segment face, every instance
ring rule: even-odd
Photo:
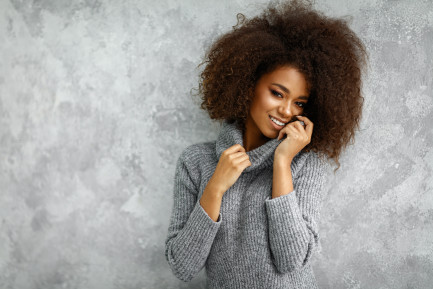
[[[309,96],[307,83],[305,78],[302,73],[292,67],[284,66],[262,76],[256,84],[253,100],[250,109],[250,113],[246,122],[246,134],[250,143],[259,142],[271,138],[276,138],[279,132],[286,124],[295,119],[295,115],[302,115]]]

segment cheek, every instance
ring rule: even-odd
[[[293,111],[296,112],[294,113],[298,115],[303,113],[303,108],[298,107],[300,106],[295,105]]]
[[[257,115],[261,113],[263,111],[264,107],[263,100],[260,96],[256,95],[251,104],[250,109],[250,113],[253,115]]]
[[[250,114],[255,118],[257,118],[262,112],[261,106],[262,107],[260,103],[256,101],[257,102],[253,102],[250,108]]]
[[[257,105],[261,108],[260,109],[266,112],[274,109],[278,106],[278,102],[270,96],[265,94],[266,95],[262,95],[259,99],[258,97]]]

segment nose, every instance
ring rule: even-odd
[[[282,102],[281,103],[279,106],[278,111],[282,117],[283,116],[284,118],[291,119],[293,115],[293,114],[291,110],[291,106],[290,101],[287,100]]]

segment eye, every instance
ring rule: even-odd
[[[279,97],[283,98],[281,97],[283,97],[280,93],[276,91],[271,89],[271,93],[276,96]]]
[[[295,103],[300,107],[303,108],[305,108],[306,103],[300,102]]]

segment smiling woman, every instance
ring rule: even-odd
[[[248,151],[260,146],[269,140],[275,138],[279,135],[279,131],[288,123],[297,120],[294,116],[302,115],[305,105],[307,104],[309,92],[307,83],[304,76],[293,67],[283,66],[261,77],[255,86],[254,97],[245,123],[246,129],[243,140],[244,148]]]
[[[201,76],[200,91],[202,99],[201,107],[209,113],[210,118],[224,121],[216,141],[193,144],[184,149],[177,162],[174,183],[174,200],[170,224],[166,241],[166,258],[174,274],[181,280],[189,281],[205,266],[208,288],[318,288],[310,262],[319,242],[318,226],[319,210],[323,198],[326,166],[325,157],[332,158],[338,163],[338,155],[351,138],[361,116],[362,98],[360,93],[361,77],[360,72],[366,56],[363,44],[342,19],[329,18],[314,10],[309,3],[292,1],[277,7],[271,7],[255,18],[242,21],[230,32],[220,37],[209,50]]]
[[[361,94],[361,73],[367,61],[367,55],[364,45],[357,35],[351,30],[345,20],[326,16],[312,8],[312,4],[307,1],[290,1],[279,6],[271,6],[259,16],[248,20],[242,14],[238,14],[238,25],[229,33],[222,35],[211,47],[206,55],[205,68],[201,74],[201,81],[199,85],[199,92],[202,100],[201,108],[207,111],[211,119],[238,123],[238,127],[245,133],[245,126],[255,94],[254,89],[259,79],[264,75],[282,66],[295,68],[304,78],[307,86],[309,101],[304,107],[303,115],[309,118],[316,127],[310,141],[303,149],[304,152],[313,151],[319,154],[321,158],[332,158],[339,168],[339,157],[343,149],[353,140],[361,118],[364,98]]]

